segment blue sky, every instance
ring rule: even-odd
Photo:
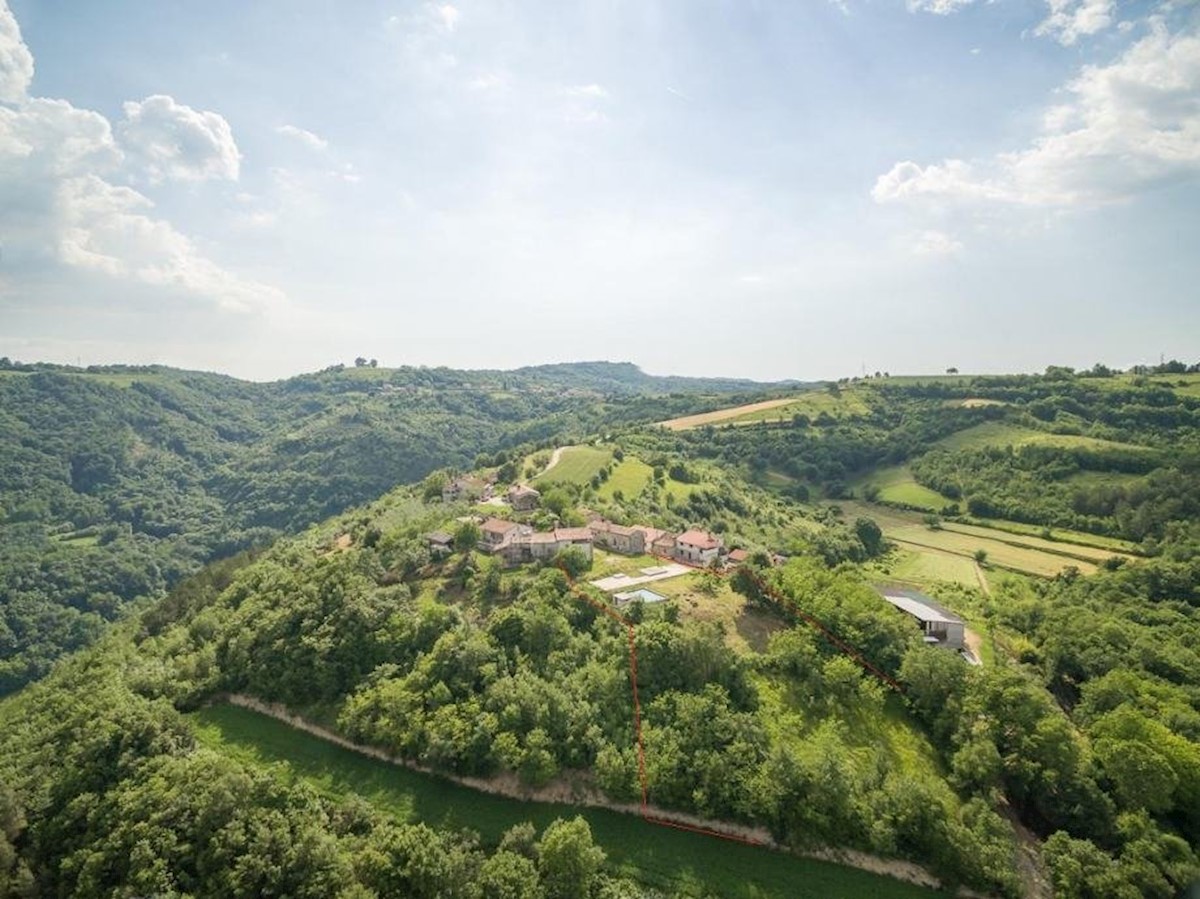
[[[1012,370],[1200,355],[1200,11],[1194,3],[1102,0],[864,0],[785,2],[255,2],[157,3],[0,0],[0,354],[27,360],[163,363],[273,378],[365,355],[384,363],[498,367],[577,359],[631,360],[656,373],[818,378],[868,371]]]

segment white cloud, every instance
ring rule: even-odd
[[[131,188],[115,186],[91,174],[64,180],[59,187],[57,198],[62,226],[59,250],[61,260],[74,267],[95,270],[111,276],[124,277],[150,285],[174,288],[215,299],[220,308],[244,313],[283,302],[283,294],[272,288],[239,279],[200,255],[192,241],[165,222],[144,214],[153,206],[150,200]]]
[[[0,102],[17,104],[25,100],[34,72],[34,59],[23,41],[18,23],[4,0],[0,0]]]
[[[960,254],[964,248],[963,243],[950,235],[936,230],[927,230],[916,236],[912,246],[913,252],[922,256],[945,257]]]
[[[240,154],[234,141],[229,124],[222,116],[214,112],[196,110],[165,95],[153,95],[140,102],[129,101],[122,105],[126,120],[118,124],[118,134],[127,153],[141,164],[141,173],[153,183],[171,179],[195,181],[217,178],[237,181],[239,175]]]
[[[289,124],[285,124],[275,128],[276,133],[296,140],[315,151],[322,152],[328,149],[328,141],[311,131]]]
[[[936,203],[998,202],[1050,206],[1092,205],[1122,200],[1166,183],[1200,177],[1200,35],[1169,33],[1162,21],[1152,21],[1150,33],[1108,66],[1086,66],[1062,91],[1069,99],[1050,108],[1044,116],[1042,134],[1026,149],[974,162],[951,160],[925,167],[910,161],[900,162],[878,179],[871,194],[878,203],[917,200]]]
[[[1098,33],[1112,24],[1114,4],[1113,0],[1048,0],[1049,14],[1045,20],[1038,25],[1034,32],[1037,36],[1051,36],[1064,46],[1072,46],[1080,37]]]
[[[975,2],[975,0],[906,0],[906,5],[909,12],[927,12],[938,15],[948,15],[957,11],[963,7]]]
[[[448,4],[443,4],[434,6],[434,13],[441,23],[443,28],[448,32],[454,31],[461,17],[460,11],[452,5]]]
[[[70,274],[161,287],[164,299],[189,294],[231,310],[263,309],[283,302],[283,295],[274,288],[238,277],[209,260],[190,239],[153,213],[153,200],[121,182],[127,180],[155,182],[167,177],[237,177],[237,152],[225,120],[214,113],[198,113],[165,97],[152,97],[141,103],[126,104],[127,121],[120,128],[124,146],[117,141],[108,118],[60,99],[29,98],[12,108],[0,105],[0,231],[5,241],[6,290],[17,291],[39,283],[56,283]],[[3,22],[8,8],[0,6],[0,28],[7,34],[14,30]]]

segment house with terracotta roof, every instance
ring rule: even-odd
[[[628,555],[639,555],[645,552],[646,548],[645,534],[638,528],[622,526],[601,518],[589,522],[589,529],[596,544],[611,551]]]
[[[749,551],[740,548],[733,550],[728,553],[727,560],[731,565],[739,565],[748,561],[750,556]]]
[[[674,556],[679,561],[695,565],[706,566],[717,560],[723,545],[721,538],[709,532],[692,529],[681,534],[676,538]]]
[[[480,527],[480,537],[479,546],[482,551],[491,552],[520,535],[531,533],[532,529],[527,526],[510,521],[493,517],[486,520]]]

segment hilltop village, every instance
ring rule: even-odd
[[[533,563],[553,563],[565,553],[577,553],[590,567],[596,548],[627,557],[650,556],[663,563],[644,566],[634,575],[621,572],[589,581],[591,585],[611,594],[615,606],[632,602],[657,603],[666,598],[642,586],[675,578],[696,569],[727,572],[750,559],[750,552],[743,548],[729,549],[720,535],[695,527],[676,533],[647,524],[620,525],[586,509],[580,510],[586,522],[585,526],[557,526],[542,531],[521,520],[493,515],[472,514],[454,519],[459,530],[465,525],[467,535],[477,530],[473,548],[498,559],[506,569]],[[973,665],[979,660],[965,645],[965,621],[926,596],[911,589],[879,588],[880,595],[892,606],[917,621],[926,643],[960,652]],[[541,492],[528,484],[518,482],[497,493],[495,476],[465,475],[450,478],[440,493],[444,504],[469,501],[498,507],[527,518],[541,506]],[[444,530],[426,534],[426,543],[433,558],[445,558],[460,546],[461,538]],[[783,555],[765,553],[761,556],[773,566],[787,560]]]

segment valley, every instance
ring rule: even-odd
[[[462,430],[458,458],[399,473],[385,489],[359,501],[330,479],[332,513],[282,514],[252,539],[229,536],[264,515],[258,492],[221,492],[267,460],[267,446],[318,445],[365,478],[386,476],[378,454],[358,451],[424,419],[490,409],[498,386],[483,376],[437,375],[453,389],[406,388],[395,373],[329,372],[318,381],[331,397],[309,422],[271,425],[247,396],[240,420],[264,432],[242,445],[228,435],[237,405],[216,406],[179,373],[105,383],[57,373],[38,388],[65,409],[87,396],[114,415],[100,430],[117,440],[108,462],[80,454],[87,429],[10,404],[5,410],[43,462],[3,525],[21,538],[26,562],[8,563],[4,612],[27,643],[8,638],[5,664],[55,633],[54,618],[16,617],[32,609],[24,565],[74,557],[82,567],[111,552],[131,574],[185,545],[126,499],[155,494],[165,471],[213,537],[157,582],[102,599],[86,577],[70,614],[105,608],[52,671],[0,702],[0,796],[28,821],[7,838],[32,878],[86,896],[83,858],[108,858],[105,877],[150,876],[124,841],[150,827],[159,859],[177,839],[218,854],[245,815],[269,829],[270,802],[287,802],[324,851],[295,862],[306,878],[335,869],[378,892],[362,839],[387,848],[410,893],[423,895],[411,840],[430,842],[436,883],[495,866],[539,866],[568,829],[581,858],[604,858],[588,888],[651,896],[930,895],[902,877],[997,896],[1051,895],[1047,883],[1101,875],[1159,896],[1194,870],[1200,722],[1194,696],[1200,635],[1193,529],[1200,400],[1150,384],[1095,385],[1085,378],[869,379],[796,395],[775,419],[736,396],[577,393],[555,411]],[[203,768],[213,785],[241,779],[248,801],[223,805],[230,822],[204,833],[155,813]],[[924,598],[962,625],[977,664],[966,663],[880,594],[899,589]],[[641,794],[660,817],[765,838],[772,850],[651,824],[614,809],[638,809]],[[124,810],[131,831],[82,822],[68,798],[85,789]],[[657,426],[683,401],[735,415],[677,430]],[[310,723],[315,735],[221,701],[230,694]],[[559,393],[503,375],[504,402]],[[126,419],[125,393],[175,390]],[[269,462],[279,483],[316,461]],[[171,856],[172,884],[203,876]],[[57,848],[32,836],[50,831],[81,834]],[[54,480],[51,458],[75,465],[74,480]],[[218,454],[221,472],[206,475],[200,445]],[[327,430],[330,417],[358,426]]]

